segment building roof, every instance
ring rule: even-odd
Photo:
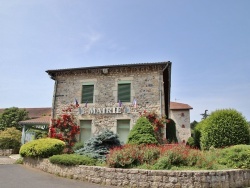
[[[35,125],[33,124],[38,125],[45,125],[43,124],[49,125],[51,120],[51,116],[44,116],[37,118],[28,120],[22,121],[19,122],[20,125],[29,125],[27,124],[31,125]]]
[[[43,116],[50,116],[51,114],[51,109],[50,107],[47,107],[43,108],[21,108],[19,109],[24,109],[29,112],[28,113],[29,118],[34,119],[32,118],[37,118]],[[4,112],[2,111],[6,110],[2,108],[1,110],[0,108],[0,114]]]
[[[79,70],[94,69],[102,69],[106,68],[121,67],[132,67],[141,66],[158,65],[167,65],[172,63],[169,61],[165,62],[161,62],[145,63],[129,64],[110,65],[100,66],[87,67],[71,68],[61,69],[47,70],[46,72],[50,75],[54,74],[52,73],[60,72],[75,71]]]
[[[170,110],[188,110],[193,109],[191,106],[187,104],[174,102],[170,102]]]

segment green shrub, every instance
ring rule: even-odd
[[[168,156],[162,156],[164,157],[160,157],[157,162],[153,165],[153,169],[156,170],[167,170],[171,169],[172,165],[171,166],[171,162]]]
[[[23,145],[22,146],[20,149],[20,155],[23,157],[30,157],[37,158],[35,157],[47,158],[53,155],[60,154],[62,153],[65,147],[65,143],[64,142],[57,139],[47,138],[43,139],[40,139],[31,141]]]
[[[92,166],[96,165],[97,160],[87,156],[74,154],[63,154],[61,155],[53,155],[53,156],[49,158],[50,162],[54,164],[58,164],[68,166],[83,165],[87,165]]]
[[[198,123],[195,127],[193,132],[194,138],[194,147],[196,148],[200,148],[198,149],[202,148],[200,146],[200,141],[202,129],[205,127],[205,121],[207,120],[202,120],[202,121]]]
[[[231,168],[250,169],[250,145],[236,145],[231,147],[223,149],[222,149],[220,157],[218,159],[218,163],[224,165],[225,165],[230,168]]]
[[[7,128],[3,131],[0,131],[0,149],[13,149],[18,151],[21,145],[21,135],[22,135],[21,131],[17,130],[17,129],[13,127],[11,128]]]
[[[204,120],[205,125],[201,132],[201,140],[200,138],[202,150],[203,149],[208,149],[212,146],[216,148],[220,148],[222,147],[240,144],[248,144],[249,142],[249,132],[248,125],[246,120],[242,115],[242,114],[232,109],[224,109],[222,110],[218,110],[212,113],[211,114],[206,120]]]
[[[196,159],[196,164],[194,166],[199,169],[213,170],[217,170],[218,168],[217,159],[219,155],[217,150],[211,150],[207,151],[200,151],[200,152],[196,154],[194,153],[192,157],[190,154],[190,158],[191,156],[195,162]],[[191,161],[189,160],[188,160],[189,162]]]
[[[161,156],[154,165],[153,167],[155,170],[172,169],[181,168],[185,167],[185,168],[189,167],[197,169],[217,169],[216,162],[215,158],[216,159],[217,157],[216,152],[206,152],[206,153],[199,151],[201,150],[192,149],[183,145],[175,145],[171,146],[167,146],[162,148],[163,152],[162,151]]]
[[[194,137],[193,139],[193,137],[189,137],[187,141],[187,145],[193,148],[195,147]]]
[[[91,138],[85,142],[84,146],[85,147],[75,151],[76,154],[82,155],[86,155],[92,158],[97,159],[103,161],[106,159],[106,156],[111,148],[116,147],[121,145],[119,140],[118,136],[111,131],[109,130],[103,130],[105,131],[100,134]]]
[[[74,152],[84,147],[84,144],[81,142],[76,142],[74,146],[72,148]]]
[[[167,120],[166,129],[166,138],[168,143],[178,143],[178,140],[176,136],[176,122],[175,124],[174,120],[170,119]]]
[[[141,114],[144,118],[145,116],[149,121],[152,126],[153,126],[154,134],[156,139],[159,144],[163,144],[164,142],[163,138],[164,134],[164,124],[166,121],[166,119],[162,117],[160,117],[155,111],[149,112],[145,111]]]
[[[158,143],[156,138],[154,132],[153,128],[151,124],[148,120],[148,119],[144,117],[140,117],[137,121],[136,123],[130,132],[128,138],[128,144],[156,144]]]

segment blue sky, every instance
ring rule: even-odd
[[[201,114],[207,109],[210,113],[216,109],[233,108],[238,110],[250,121],[250,10],[250,0],[232,0],[211,1],[199,0],[182,1],[178,0],[173,1],[168,0],[81,0],[0,0],[0,105],[0,109],[15,106],[20,107],[51,107],[54,81],[50,79],[45,71],[51,69],[69,68],[93,66],[168,61],[172,61],[172,74],[171,101],[186,103],[193,107],[191,114],[191,120],[201,121]]]

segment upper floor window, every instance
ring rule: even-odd
[[[118,83],[118,100],[117,102],[121,101],[122,102],[131,102],[131,83]]]
[[[93,103],[94,95],[94,84],[85,84],[87,85],[82,85],[82,98],[81,103]]]

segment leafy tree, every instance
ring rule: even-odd
[[[28,116],[28,112],[24,109],[20,109],[16,107],[12,107],[10,108],[6,108],[2,114],[0,114],[0,130],[3,130],[9,127],[14,127],[19,130],[23,129],[22,128],[22,126],[17,123],[20,121],[21,121],[29,119]]]
[[[0,149],[12,149],[16,150],[13,152],[17,152],[20,148],[21,144],[21,131],[20,131],[13,127],[9,128],[7,128],[3,131],[0,131]]]
[[[190,122],[190,126],[193,131],[194,129],[198,123],[195,119],[191,124]]]
[[[233,109],[221,109],[223,110],[218,110],[212,113],[211,114],[208,118],[203,121],[205,125],[201,132],[201,139],[200,137],[201,145],[202,149],[208,149],[212,146],[216,148],[218,148],[240,144],[248,144],[249,142],[249,128],[248,124],[246,120],[242,115],[242,114],[237,111]]]
[[[157,144],[158,142],[154,133],[154,131],[153,127],[147,118],[143,117],[140,117],[137,121],[136,123],[130,132],[128,138],[128,144]]]

